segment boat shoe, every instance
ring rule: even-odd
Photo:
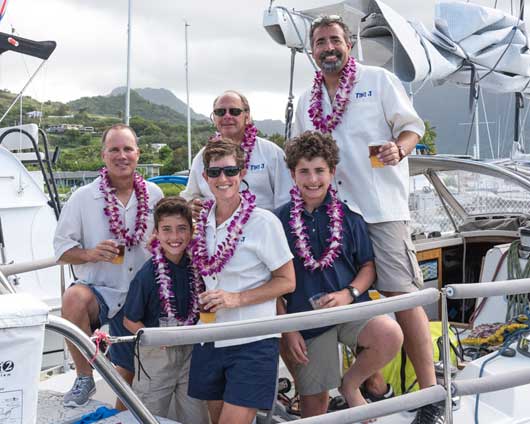
[[[444,402],[439,402],[432,404],[426,405],[422,407],[417,410],[415,419],[413,420],[411,424],[445,424],[445,413]]]
[[[95,384],[94,380],[92,376],[78,376],[74,382],[73,387],[64,395],[63,402],[64,406],[72,407],[85,406],[89,401],[91,396],[95,394],[96,390]]]

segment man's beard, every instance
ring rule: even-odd
[[[340,51],[336,50],[327,51],[322,53],[319,57],[320,61],[320,67],[324,73],[336,73],[340,71],[342,67],[343,63],[343,55]],[[326,58],[330,56],[335,56],[338,60],[335,62],[326,62]]]

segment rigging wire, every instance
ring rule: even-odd
[[[504,131],[502,137],[502,143],[501,152],[504,152],[505,147],[505,143],[507,139],[508,135],[508,131],[509,121],[507,118],[504,124]],[[512,100],[512,96],[508,96],[508,97],[507,101],[508,105],[506,109],[504,109],[508,111],[507,116],[511,116],[513,104]]]
[[[473,110],[468,137],[465,152],[466,155],[469,154],[469,150],[471,138],[473,133],[474,124],[476,112],[476,108],[474,107],[471,109]],[[476,99],[475,102],[477,101]]]
[[[495,155],[493,149],[493,147],[489,125],[485,103],[484,99],[485,95],[482,95],[481,97],[480,95],[484,116],[484,120],[486,127],[489,142],[490,150],[492,157],[492,159],[495,159]]]

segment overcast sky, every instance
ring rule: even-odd
[[[283,119],[288,90],[290,51],[274,42],[262,27],[263,11],[269,7],[269,0],[133,0],[131,87],[136,88],[148,87],[169,89],[185,102],[185,70],[184,18],[189,22],[189,57],[191,105],[196,112],[209,115],[213,98],[226,89],[238,89],[249,96],[254,119]],[[57,48],[40,75],[33,83],[28,93],[40,100],[68,101],[84,96],[106,95],[115,87],[126,84],[126,54],[127,0],[13,0],[8,3],[7,12],[0,24],[0,32],[11,32],[12,26],[20,36],[36,40],[56,40]],[[0,57],[0,87],[17,93],[41,61],[7,52]],[[418,19],[431,29],[434,10],[434,0],[389,0],[385,2],[408,19]],[[307,59],[301,55],[297,55],[295,95],[298,95],[310,85],[313,72]],[[274,4],[297,9],[304,9],[334,3],[328,0],[277,0]]]

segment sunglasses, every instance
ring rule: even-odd
[[[215,178],[219,177],[223,172],[226,177],[233,177],[239,174],[241,170],[241,168],[237,166],[227,166],[223,167],[210,167],[205,170],[207,176],[211,178]]]
[[[236,117],[239,116],[242,112],[246,112],[247,110],[246,109],[234,108],[217,108],[213,110],[214,114],[219,117],[223,117],[227,112],[232,116]]]
[[[324,21],[331,23],[334,22],[341,22],[342,24],[343,20],[340,15],[326,15],[324,16],[320,16],[314,19],[311,23],[311,28],[312,28],[321,23]]]

